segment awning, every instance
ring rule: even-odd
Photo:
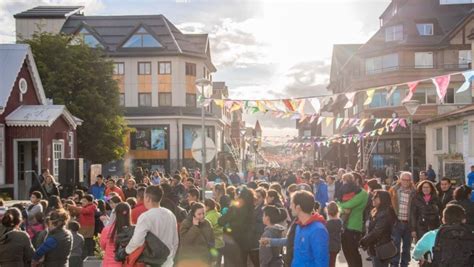
[[[71,115],[64,105],[24,105],[19,107],[11,113],[6,117],[6,126],[29,127],[50,127],[61,115],[74,129],[81,124],[81,120]]]

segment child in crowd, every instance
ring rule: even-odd
[[[286,219],[286,213],[282,212],[282,210],[274,206],[270,205],[263,208],[263,222],[266,227],[263,234],[262,233],[262,238],[282,238],[285,228],[278,224]],[[283,260],[281,252],[281,248],[275,247],[261,246],[259,252],[259,259],[261,267],[278,267],[283,266]]]
[[[83,265],[83,258],[82,260],[84,241],[84,237],[80,234],[78,232],[80,228],[80,224],[78,222],[74,221],[70,221],[68,224],[67,228],[71,231],[72,235],[72,249],[71,254],[69,260],[69,266],[72,267],[82,267]]]
[[[330,267],[335,267],[335,264],[337,255],[341,249],[341,235],[343,227],[342,221],[339,217],[339,208],[335,201],[331,201],[326,207],[328,219],[326,226],[329,234],[329,240],[330,262]]]
[[[45,228],[44,217],[43,212],[39,212],[34,215],[31,221],[28,225],[26,229],[26,231],[31,239],[33,244],[35,244],[36,239],[39,233],[45,230],[46,226]]]

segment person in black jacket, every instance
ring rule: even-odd
[[[410,213],[410,221],[412,232],[412,236],[414,240],[417,240],[423,236],[427,232],[438,228],[440,224],[440,216],[439,218],[440,210],[440,204],[436,189],[434,185],[431,181],[427,180],[423,180],[418,183],[417,188],[417,192],[413,199],[411,208]]]
[[[379,246],[384,245],[389,242],[391,242],[391,235],[394,223],[396,222],[396,215],[391,203],[390,195],[387,191],[381,190],[375,190],[373,196],[372,200],[374,208],[372,209],[368,231],[366,235],[360,240],[360,246],[366,250],[372,257],[372,261],[373,267],[384,267],[389,265],[390,259],[380,259],[376,256],[375,249]]]
[[[451,185],[451,181],[449,178],[445,177],[443,178],[442,178],[439,184],[439,188],[440,210],[440,218],[442,215],[442,213],[444,209],[449,202],[453,200],[453,191],[454,191]]]
[[[462,185],[454,190],[454,200],[448,203],[451,204],[457,204],[461,206],[465,209],[466,215],[466,225],[468,225],[473,232],[474,230],[474,202],[470,201],[471,197],[472,190],[469,186],[465,185]]]

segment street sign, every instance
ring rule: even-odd
[[[202,163],[202,141],[201,137],[199,137],[193,142],[192,147],[192,149],[191,149],[193,157],[197,162]],[[212,139],[206,137],[206,163],[208,163],[212,161],[215,156],[217,152],[216,146],[212,140]]]

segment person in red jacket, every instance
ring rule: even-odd
[[[75,212],[73,213],[79,214],[79,222],[81,226],[79,233],[83,235],[84,239],[84,245],[83,256],[94,256],[94,244],[95,244],[93,239],[95,227],[95,213],[97,209],[93,201],[93,196],[89,194],[85,195],[81,198],[81,207],[79,207],[68,205],[67,208],[70,212]]]
[[[119,197],[120,197],[122,201],[124,201],[126,200],[125,196],[123,192],[120,188],[116,186],[115,181],[116,180],[110,179],[107,182],[107,188],[105,191],[105,195],[106,197],[110,195],[109,194],[113,192],[117,193]]]
[[[137,222],[140,215],[146,211],[147,211],[147,209],[144,205],[144,196],[146,188],[144,187],[139,187],[137,190],[137,203],[131,212],[131,217],[132,223],[134,226]]]

